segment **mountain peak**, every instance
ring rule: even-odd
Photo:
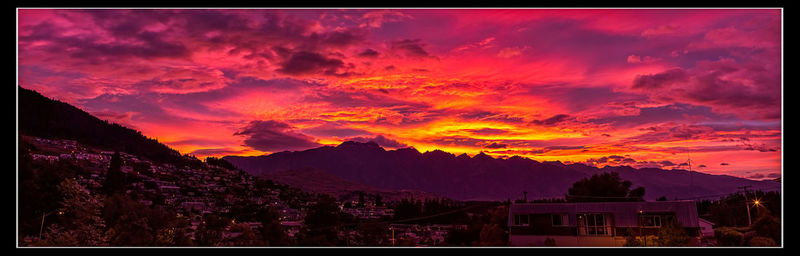
[[[363,142],[350,141],[346,141],[335,147],[340,149],[343,148],[348,148],[369,149],[379,149],[382,151],[386,151],[380,145],[373,141]]]

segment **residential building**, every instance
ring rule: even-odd
[[[673,220],[678,222],[692,238],[692,244],[699,243],[700,232],[699,219],[696,206],[694,201],[657,201],[655,202],[602,202],[580,203],[514,203],[510,205],[508,222],[509,230],[509,241],[512,246],[544,246],[546,240],[554,241],[555,246],[571,246],[575,247],[586,246],[623,246],[626,241],[626,236],[631,235],[641,239],[642,234],[649,236],[658,235],[663,224]]]

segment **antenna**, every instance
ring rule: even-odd
[[[688,131],[688,128],[687,131],[687,138],[685,142],[686,142],[687,165],[688,165],[690,182],[690,194],[693,198],[694,197],[693,188],[693,179],[691,166],[691,162],[689,146],[689,142],[688,142],[691,135]]]

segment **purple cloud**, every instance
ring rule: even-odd
[[[301,150],[321,146],[321,144],[315,142],[314,138],[295,131],[295,128],[288,124],[272,120],[265,121],[255,120],[250,123],[234,134],[235,135],[245,136],[244,145],[261,151],[268,151],[272,152],[284,150]]]

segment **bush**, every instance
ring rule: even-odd
[[[544,244],[545,246],[552,247],[556,246],[555,240],[553,238],[549,238],[549,237],[545,239]]]
[[[754,222],[749,229],[756,232],[757,236],[761,236],[770,238],[774,241],[779,241],[781,233],[781,226],[780,221],[778,218],[770,216],[763,216]]]
[[[748,241],[747,245],[752,246],[764,247],[777,246],[776,242],[772,238],[759,236],[755,236]]]
[[[721,227],[714,230],[718,243],[718,245],[723,246],[742,246],[744,243],[744,235],[732,228],[725,227]]]
[[[622,246],[627,247],[638,247],[643,246],[643,243],[638,239],[636,237],[632,228],[628,228],[626,231],[627,236],[625,237],[626,239],[626,243]]]

